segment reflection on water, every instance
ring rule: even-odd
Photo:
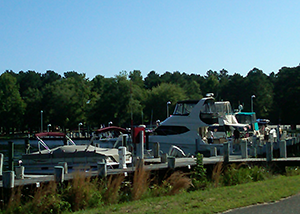
[[[15,163],[17,163],[25,152],[25,139],[11,139],[9,140],[0,140],[0,153],[4,154],[4,160],[3,171],[6,171],[8,167],[9,145],[8,142],[10,141],[14,143],[14,159]],[[43,141],[48,145],[50,149],[64,144],[62,140],[55,140],[47,139]],[[34,139],[30,139],[30,152],[33,152],[38,151],[37,143],[38,141]],[[78,145],[85,145],[89,143],[89,139],[87,140],[81,139],[83,140],[74,140],[74,142]]]

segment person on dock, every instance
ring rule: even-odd
[[[267,142],[269,141],[270,129],[267,125],[265,125],[264,130],[264,141]]]

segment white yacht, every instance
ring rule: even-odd
[[[215,101],[212,94],[206,94],[208,95],[200,100],[191,100],[181,101],[177,102],[175,109],[172,115],[165,120],[154,130],[152,135],[149,136],[149,142],[150,146],[156,142],[160,142],[160,148],[164,153],[168,153],[170,148],[174,145],[180,148],[186,154],[192,155],[196,153],[196,150],[201,151],[209,151],[210,146],[205,140],[206,131],[208,126],[214,124],[218,124],[218,116],[215,104]]]

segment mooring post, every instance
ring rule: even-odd
[[[166,163],[167,161],[167,156],[168,158],[167,153],[163,153],[161,156],[161,163]]]
[[[230,151],[229,146],[230,146],[228,142],[225,142],[223,145],[223,151],[224,163],[229,163],[229,158],[230,154],[229,153]]]
[[[201,139],[197,138],[195,140],[195,153],[196,155],[199,151],[199,146],[200,140]]]
[[[24,179],[24,173],[25,167],[23,166],[16,166],[15,169],[16,179]]]
[[[3,174],[2,180],[3,184],[4,192],[3,190],[4,194],[4,202],[7,203],[8,203],[12,193],[14,186],[14,181],[15,175],[14,171],[4,171]]]
[[[139,134],[139,141],[136,145],[136,153],[137,157],[138,157],[143,160],[144,158],[144,131],[140,131]]]
[[[167,156],[168,168],[171,169],[175,169],[175,157],[171,156],[170,156],[168,158]]]
[[[269,142],[266,142],[266,158],[267,162],[271,162],[273,159],[273,143]]]
[[[211,146],[213,147],[210,147],[210,156],[212,157],[216,157],[217,155],[217,148],[215,146]]]
[[[121,169],[125,169],[127,168],[126,163],[126,147],[123,146],[118,148],[119,160],[119,168]]]
[[[285,140],[284,140],[283,140],[279,142],[280,154],[280,158],[287,158],[286,142]]]
[[[248,154],[247,141],[243,140],[242,139],[240,143],[241,147],[241,153],[242,159],[247,159],[248,158]]]
[[[25,154],[29,154],[30,152],[30,142],[29,138],[25,138]]]
[[[55,166],[54,169],[54,178],[55,182],[59,183],[63,183],[64,181],[64,167],[62,166]]]
[[[128,135],[124,134],[122,136],[122,146],[127,147],[127,136]]]
[[[68,174],[68,166],[67,162],[58,162],[58,166],[62,166],[64,169],[64,174]]]
[[[2,176],[3,168],[4,154],[0,153],[0,178]]]
[[[97,163],[98,177],[99,175],[102,179],[103,178],[107,177],[107,163],[104,161],[100,162]]]
[[[8,169],[12,171],[14,170],[14,164],[13,160],[14,156],[14,143],[11,141],[8,142],[9,146],[9,158]]]
[[[154,142],[153,147],[153,154],[154,158],[159,158],[160,145],[159,142]]]

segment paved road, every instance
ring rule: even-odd
[[[224,213],[229,214],[299,214],[300,212],[300,194],[294,196],[284,199],[283,199],[277,202],[252,206],[242,208],[238,208]]]

